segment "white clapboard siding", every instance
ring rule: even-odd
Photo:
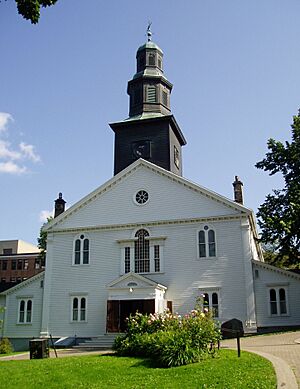
[[[42,309],[43,291],[43,284],[44,274],[41,273],[6,291],[6,304],[5,325],[4,329],[5,335],[10,338],[29,338],[36,337],[40,335]],[[32,312],[32,323],[28,324],[18,324],[18,319],[19,303],[22,298],[29,298],[33,301]]]
[[[164,273],[156,273],[144,275],[150,279],[167,287],[165,299],[173,301],[174,310],[184,314],[189,310],[193,308],[201,290],[214,287],[220,292],[220,310],[224,319],[235,317],[246,321],[244,278],[244,262],[241,238],[241,225],[240,220],[208,223],[216,230],[217,244],[217,258],[205,259],[198,258],[197,247],[197,231],[204,225],[200,223],[185,225],[171,225],[149,227],[150,236],[165,236],[164,247]],[[135,229],[128,229],[91,231],[87,235],[90,240],[90,264],[86,266],[72,266],[72,256],[73,244],[76,234],[66,233],[55,234],[53,243],[54,249],[52,258],[46,258],[52,261],[51,288],[49,324],[49,331],[55,336],[96,336],[106,331],[106,315],[107,293],[106,285],[120,276],[120,264],[121,250],[118,240],[132,238]],[[87,297],[88,303],[88,319],[86,323],[71,323],[71,299],[72,295],[83,295]]]
[[[300,291],[300,276],[294,273],[287,272],[272,266],[261,263],[254,262],[255,288],[257,319],[258,325],[259,327],[276,326],[286,326],[299,325],[300,321],[300,305],[299,301]],[[287,291],[288,315],[284,316],[271,316],[269,308],[269,289],[272,287],[284,287]]]
[[[54,228],[72,228],[86,226],[93,226],[119,224],[137,223],[159,220],[189,219],[191,218],[208,217],[228,215],[236,215],[242,212],[236,208],[236,204],[227,200],[223,203],[221,197],[217,201],[212,192],[206,191],[201,193],[200,186],[196,191],[196,186],[193,186],[187,181],[174,175],[163,175],[142,164],[127,175],[121,176],[118,182],[113,185],[109,185],[101,193],[101,190],[95,192],[95,196],[79,206],[74,205],[74,209],[66,210],[66,216],[61,215],[60,220]],[[135,203],[134,198],[136,192],[141,189],[146,190],[149,194],[150,198],[147,204],[141,206]]]

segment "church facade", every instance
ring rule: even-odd
[[[260,246],[253,212],[242,204],[242,184],[237,177],[234,183],[235,200],[230,200],[182,177],[182,158],[181,149],[187,142],[171,111],[170,98],[172,85],[163,74],[163,52],[152,40],[149,32],[148,41],[137,50],[137,71],[128,84],[130,106],[128,119],[110,124],[115,136],[114,177],[65,211],[62,196],[57,200],[55,218],[43,228],[47,233],[47,258],[45,271],[0,294],[0,305],[6,305],[3,333],[15,342],[41,336],[51,335],[55,338],[91,338],[108,333],[124,332],[126,325],[125,318],[137,311],[147,313],[162,312],[167,308],[182,315],[194,308],[197,298],[204,294],[204,303],[212,312],[215,319],[221,322],[234,318],[242,320],[245,332],[252,333],[261,328],[300,326],[300,308],[299,304],[300,276],[264,263]]]

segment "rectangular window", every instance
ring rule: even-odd
[[[5,283],[6,282],[6,278],[4,277],[1,278],[1,283]]]
[[[73,296],[72,299],[71,303],[72,305],[72,321],[75,322],[85,322],[86,320],[86,313],[87,301],[86,297],[78,296]]]
[[[18,270],[22,270],[23,268],[23,260],[18,260],[17,264],[17,268]]]
[[[10,280],[10,282],[16,282],[16,278],[15,277],[11,277]]]
[[[37,259],[35,259],[35,267],[36,271],[38,268],[39,270],[41,266],[40,265],[40,261],[37,257]]]
[[[2,270],[5,271],[7,270],[7,260],[3,260],[2,263]]]
[[[11,270],[16,270],[17,264],[16,260],[12,260],[11,265]]]
[[[24,260],[24,270],[28,270],[29,264],[28,260]]]
[[[3,249],[3,254],[6,255],[11,255],[13,252],[12,248],[5,248],[7,249]]]
[[[214,318],[218,318],[219,316],[219,293],[216,291],[210,291],[203,293],[202,297],[203,299],[203,307],[204,311],[207,310],[211,311],[212,315]]]
[[[130,247],[125,247],[125,273],[129,273],[130,271]]]

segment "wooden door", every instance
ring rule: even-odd
[[[107,332],[120,332],[120,319],[119,321],[120,315],[120,301],[118,300],[108,300],[107,303]]]

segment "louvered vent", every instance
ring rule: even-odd
[[[154,86],[148,86],[147,93],[147,102],[151,103],[155,103],[157,101],[156,96],[156,87]]]

